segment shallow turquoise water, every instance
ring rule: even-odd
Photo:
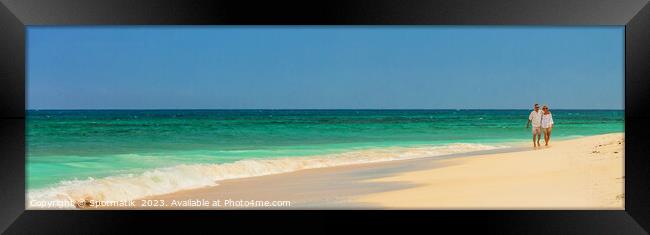
[[[224,163],[247,159],[301,156],[311,156],[363,149],[399,146],[443,145],[453,143],[470,143],[493,144],[530,140],[530,130],[525,128],[529,110],[64,110],[28,110],[27,115],[27,185],[30,189],[50,186],[65,180],[95,178],[121,174],[142,172],[148,169],[194,163]],[[624,131],[624,112],[620,110],[554,110],[554,139]]]

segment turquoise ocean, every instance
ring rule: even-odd
[[[32,199],[47,199],[76,200],[85,199],[124,200],[213,185],[219,180],[273,174],[311,168],[435,156],[507,147],[530,140],[530,130],[525,128],[529,110],[28,110],[26,127],[27,175],[28,197]],[[552,140],[562,139],[624,131],[624,110],[552,110],[555,123]]]

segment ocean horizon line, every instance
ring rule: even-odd
[[[48,108],[44,109],[26,109],[26,111],[183,111],[187,110],[196,111],[254,111],[258,110],[269,111],[480,111],[484,110],[497,111],[507,111],[532,110],[532,108],[104,108],[82,109],[69,109]],[[551,110],[569,110],[592,111],[625,111],[625,109],[589,108],[554,108]]]

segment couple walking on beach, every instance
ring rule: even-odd
[[[553,121],[552,115],[547,105],[543,105],[542,109],[540,111],[539,105],[536,103],[532,112],[530,113],[526,127],[529,128],[532,122],[532,131],[534,148],[542,146],[540,144],[541,135],[542,131],[544,134],[545,146],[548,146],[548,142],[550,141],[550,137],[554,122]]]

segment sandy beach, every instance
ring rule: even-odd
[[[620,133],[594,136],[564,141],[553,142],[550,147],[537,150],[444,160],[448,167],[411,172],[405,172],[394,176],[370,180],[374,182],[407,182],[418,186],[405,189],[368,195],[358,198],[358,202],[373,203],[390,208],[487,209],[624,209],[624,135]]]
[[[433,158],[425,158],[304,170],[288,173],[221,181],[218,186],[189,190],[163,195],[153,196],[136,200],[136,209],[433,209],[624,209],[624,136],[622,132],[551,142],[551,146],[537,149],[524,146],[506,149],[491,150]],[[289,201],[291,205],[273,206],[256,206],[252,201],[278,202]],[[164,206],[160,205],[159,201],[164,201]],[[143,202],[150,203],[144,207]]]

